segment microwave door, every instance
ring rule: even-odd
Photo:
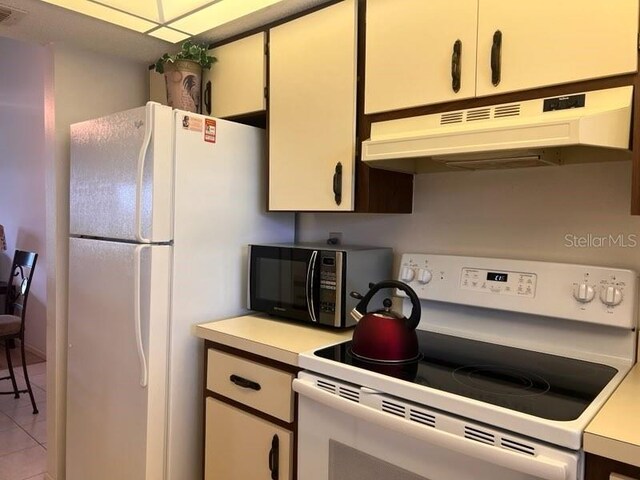
[[[251,246],[250,286],[249,297],[251,309],[264,312],[286,318],[308,322],[312,322],[312,312],[317,319],[318,306],[317,295],[319,288],[319,272],[317,267],[311,262],[314,251],[318,257],[316,250],[283,247],[275,246]],[[309,307],[313,300],[313,308]]]

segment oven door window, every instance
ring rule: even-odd
[[[312,250],[275,247],[253,246],[251,251],[250,300],[252,309],[278,315],[289,318],[307,321],[311,321],[310,307],[312,295],[318,296],[318,282],[316,278],[319,274],[311,263],[315,257]]]

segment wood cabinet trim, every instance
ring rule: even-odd
[[[640,479],[640,468],[638,467],[607,458],[588,453],[585,454],[585,480],[609,480],[611,473],[615,473],[633,478],[637,478]]]
[[[297,423],[296,418],[291,422],[286,422],[276,417],[274,417],[257,409],[251,407],[247,405],[210,390],[206,390],[205,395],[205,405],[206,403],[206,398],[213,398],[236,408],[288,430],[293,432],[297,432]]]
[[[267,366],[275,368],[294,375],[301,371],[299,367],[280,362],[266,357],[232,347],[219,343],[208,340],[205,340],[205,353],[210,348],[241,357],[248,360],[263,364]],[[206,372],[205,370],[205,382],[206,380]]]

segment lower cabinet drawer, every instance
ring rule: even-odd
[[[256,409],[287,422],[293,422],[293,399],[292,382],[294,375],[289,373],[213,349],[209,349],[207,363],[207,389]]]
[[[252,480],[267,479],[288,480],[292,478],[293,459],[292,452],[293,433],[243,411],[211,398],[207,398],[206,403],[205,480]]]

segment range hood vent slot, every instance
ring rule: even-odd
[[[442,114],[441,117],[440,124],[443,125],[451,124],[460,123],[463,121],[463,111],[457,111],[459,112],[454,112]]]
[[[498,118],[518,116],[520,115],[520,104],[514,104],[510,105],[499,106],[494,109],[494,118]]]
[[[467,122],[481,120],[486,120],[490,118],[491,112],[491,108],[485,108],[481,109],[467,110],[466,118]]]
[[[362,160],[372,167],[408,173],[526,167],[630,159],[629,145],[633,91],[632,85],[614,88],[549,98],[541,98],[513,103],[376,122],[371,124],[371,137],[362,143]]]

